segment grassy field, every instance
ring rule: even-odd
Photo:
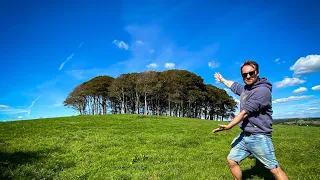
[[[226,157],[230,149],[230,144],[233,139],[240,131],[237,125],[231,130],[215,134],[211,134],[212,129],[216,128],[219,122],[206,120],[165,117],[158,117],[131,115],[108,115],[104,116],[79,116],[60,118],[18,121],[12,122],[0,122],[0,179],[192,179],[232,179],[226,161]],[[320,171],[319,167],[320,157],[320,127],[274,125],[275,130],[273,137],[276,154],[281,166],[286,172],[290,179],[320,179]],[[251,156],[240,164],[243,170],[244,179],[270,179],[270,174]]]

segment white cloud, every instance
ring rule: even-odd
[[[175,64],[173,63],[165,63],[165,68],[171,69],[175,67]]]
[[[293,93],[303,93],[307,91],[307,88],[303,87],[301,87],[299,88],[294,90]]]
[[[78,80],[83,80],[87,77],[84,75],[85,71],[86,70],[70,70],[72,71],[67,71],[67,75],[68,74]]]
[[[0,105],[0,109],[6,109],[11,108],[9,106],[5,105]]]
[[[307,81],[303,80],[302,80],[298,78],[290,78],[286,77],[285,79],[279,82],[277,82],[275,83],[276,87],[280,88],[290,86],[292,86],[305,83]]]
[[[73,58],[74,54],[73,52],[60,66],[59,69],[60,71],[64,66],[66,62]]]
[[[228,88],[223,88],[228,94],[230,91],[230,89]]]
[[[49,106],[55,107],[59,107],[63,106],[63,103],[56,103],[52,105]]]
[[[306,110],[318,110],[320,108],[309,108]]]
[[[22,119],[23,117],[22,116],[18,116],[18,119]]]
[[[137,40],[136,43],[142,45],[144,44],[143,41],[139,40]]]
[[[277,58],[274,62],[278,62],[280,59],[281,58]]]
[[[147,68],[157,68],[159,66],[155,63],[150,63],[152,64],[147,65]]]
[[[114,40],[113,43],[117,45],[118,48],[122,48],[126,50],[130,49],[129,48],[128,44],[126,44],[126,43],[122,41]]]
[[[320,90],[320,85],[318,85],[313,87],[312,86],[312,90]]]
[[[271,102],[273,103],[283,103],[302,100],[313,98],[315,96],[309,95],[311,96],[291,96],[287,98],[283,98],[277,99],[274,101]]]
[[[148,52],[153,53],[156,51],[153,49]]]
[[[220,66],[220,64],[218,62],[212,61],[208,63],[208,66],[211,68],[216,68]]]
[[[27,113],[30,111],[26,109],[9,108],[5,109],[0,109],[0,113],[3,114],[16,114]]]
[[[78,47],[80,49],[82,47],[83,43],[80,43]]]
[[[320,104],[320,101],[312,103],[315,104],[317,104],[315,105]]]
[[[315,72],[320,71],[320,55],[307,55],[309,56],[299,58],[295,63],[294,65],[290,67],[290,70],[293,70],[295,75],[310,74]]]

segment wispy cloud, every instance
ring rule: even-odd
[[[319,71],[320,71],[320,55],[307,55],[309,56],[299,58],[295,63],[295,64],[290,67],[290,70],[294,71],[294,75],[298,75],[309,74]]]
[[[84,43],[80,43],[78,47],[79,50],[82,46],[83,44]]]
[[[156,51],[153,49],[152,49],[148,52],[153,53]]]
[[[307,88],[303,87],[301,87],[299,88],[294,90],[293,93],[303,93],[307,91]]]
[[[318,110],[320,108],[309,108],[306,110]]]
[[[118,48],[122,48],[126,50],[127,50],[129,49],[129,45],[122,41],[115,40],[112,42],[116,45],[117,45]]]
[[[41,95],[37,97],[32,103],[29,107],[28,109],[29,111],[28,110],[28,115],[32,114],[31,113],[32,108],[37,100],[41,97]]]
[[[15,114],[27,113],[30,111],[27,109],[14,108],[10,107],[11,108],[1,109],[0,110],[0,114],[8,114],[6,115]]]
[[[220,66],[220,64],[219,63],[215,61],[212,61],[208,63],[208,66],[211,68],[216,68]]]
[[[78,80],[82,80],[86,78],[85,74],[84,76],[85,72],[84,70],[69,70],[71,71],[67,71],[66,73]]]
[[[10,108],[10,106],[4,105],[0,105],[0,109],[6,109]]]
[[[165,63],[165,68],[170,69],[174,68],[175,66],[175,64],[173,63]]]
[[[67,62],[71,59],[73,58],[74,54],[73,52],[64,62],[60,65],[59,70],[63,69],[64,66],[66,62]]]
[[[136,43],[140,45],[143,45],[144,44],[143,41],[139,40],[137,40]]]
[[[118,76],[120,72],[114,65],[107,68],[101,68],[83,69],[78,69],[66,71],[67,74],[73,78],[77,80],[88,80],[97,76],[102,75],[106,75],[114,77]]]
[[[316,105],[319,104],[320,104],[320,101],[312,103]]]
[[[22,116],[18,116],[18,119],[22,119],[24,117]]]
[[[314,97],[316,96],[311,95],[309,96],[291,96],[287,98],[283,98],[277,99],[274,101],[271,102],[275,104],[278,103],[285,103],[289,102],[302,100],[309,99]]]
[[[319,90],[320,90],[320,85],[319,85],[312,87],[312,90],[316,90],[314,91]]]
[[[285,63],[285,61],[280,62],[280,58],[277,58],[277,60],[276,58],[274,62],[278,64]]]
[[[155,63],[152,63],[148,65],[147,64],[147,68],[151,69],[152,68],[157,68],[159,66]]]
[[[289,78],[287,77],[285,78],[281,81],[280,82],[276,82],[275,85],[276,87],[281,88],[289,86],[294,86],[300,84],[302,84],[306,82],[305,80],[302,80],[298,78]]]

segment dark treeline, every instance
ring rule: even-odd
[[[233,117],[237,104],[232,97],[227,94],[225,90],[221,89],[209,84],[204,84],[203,79],[195,74],[185,70],[168,70],[161,72],[149,71],[138,73],[122,74],[116,78],[108,76],[98,76],[75,87],[69,94],[64,102],[64,106],[69,106],[76,110],[82,115],[86,115],[107,114],[108,111],[114,114],[137,114],[188,117],[194,118],[217,119],[222,120],[226,118]]]

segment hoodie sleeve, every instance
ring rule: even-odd
[[[252,113],[260,110],[266,107],[271,105],[271,91],[269,88],[265,87],[260,87],[256,89],[248,99],[245,104],[243,109],[248,113],[246,114],[250,114]]]
[[[234,82],[231,86],[231,88],[230,86],[231,91],[240,96],[240,95],[244,89],[244,86],[238,83],[239,82]]]

